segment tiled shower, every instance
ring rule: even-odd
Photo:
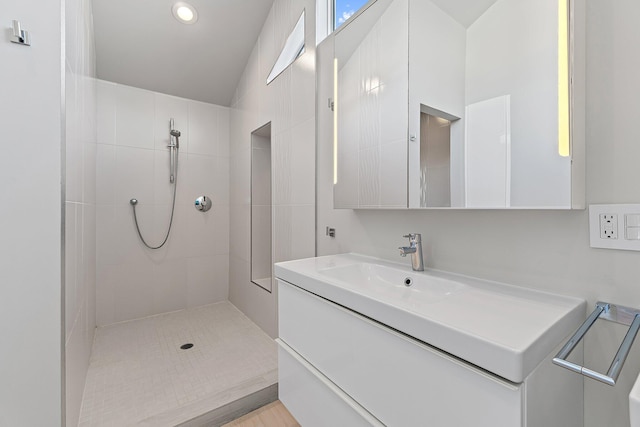
[[[114,323],[221,301],[228,300],[229,214],[229,108],[185,99],[98,80],[98,139],[96,175],[97,199],[97,325],[102,326]],[[137,210],[141,233],[153,246],[161,243],[171,219],[172,185],[169,180],[169,120],[174,118],[175,128],[181,132],[178,165],[176,207],[169,239],[164,247],[152,251],[143,246],[136,232],[129,199],[138,198]],[[193,201],[200,196],[210,197],[214,206],[207,212],[196,211]]]
[[[138,401],[139,413],[128,408],[135,398],[123,399],[128,390],[136,395],[150,383],[166,402],[197,408],[223,383],[248,393],[260,387],[266,391],[275,380],[275,347],[258,343],[267,338],[277,336],[276,286],[269,292],[250,281],[250,224],[251,132],[271,122],[272,152],[272,253],[274,262],[315,255],[315,84],[313,43],[308,43],[305,54],[268,86],[263,81],[289,31],[304,8],[307,15],[306,39],[312,40],[315,34],[313,1],[275,1],[238,84],[230,108],[96,79],[90,0],[67,1],[67,80],[67,134],[67,240],[67,314],[67,425],[100,425],[100,418],[115,420],[109,413],[115,408],[129,414],[131,422],[143,413],[150,420],[186,414],[155,405],[164,415],[153,418],[153,407]],[[169,179],[169,122],[172,118],[181,135],[178,163],[176,207],[168,244],[154,251],[145,248],[137,236],[129,199],[136,198],[140,232],[153,246],[161,242],[170,223],[172,189]],[[201,379],[184,381],[199,388],[184,395],[179,381],[186,373],[186,366],[201,366]],[[194,200],[201,195],[211,199],[212,209],[204,213],[194,209]],[[162,367],[162,356],[172,360],[191,360],[185,367]],[[196,339],[192,355],[179,349],[179,344]],[[222,345],[237,363],[228,364],[216,348]],[[200,323],[189,320],[168,321],[186,309],[181,316],[194,316]],[[129,370],[137,363],[143,363],[148,368]],[[110,394],[113,387],[123,388],[123,393]],[[254,354],[246,366],[239,362]],[[247,326],[223,329],[225,324]],[[92,354],[94,327],[98,327]],[[130,376],[132,381],[117,382]]]

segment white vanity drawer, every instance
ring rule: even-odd
[[[510,427],[523,425],[523,387],[507,382],[357,314],[283,281],[279,281],[279,338],[383,423],[389,426],[408,426],[427,425],[431,427],[470,426]],[[280,388],[283,395],[288,394],[287,385],[281,381]]]
[[[334,425],[373,427],[382,427],[384,426],[342,391],[285,344],[278,340],[279,398],[300,424],[305,427],[324,427]]]

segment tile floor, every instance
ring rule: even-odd
[[[275,342],[228,301],[202,307],[170,313],[104,327],[97,330],[85,388],[79,426],[115,426],[119,427],[139,425],[160,426],[173,426],[277,383],[277,355]],[[180,345],[193,342],[194,347],[188,350],[181,350]]]

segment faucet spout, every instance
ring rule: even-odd
[[[402,257],[406,257],[407,254],[412,254],[416,252],[418,250],[414,247],[399,247],[400,254]]]
[[[424,271],[424,265],[422,248],[421,239],[421,234],[416,233],[412,233],[404,236],[405,238],[409,238],[409,247],[399,247],[400,255],[405,258],[407,254],[411,254],[412,268],[415,271]]]

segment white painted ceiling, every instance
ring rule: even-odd
[[[431,0],[432,2],[466,28],[467,28],[485,12],[488,8],[494,4],[498,0]]]
[[[274,0],[186,0],[198,11],[198,21],[190,26],[180,23],[173,17],[171,9],[175,1],[167,0],[93,0],[93,8],[98,78],[114,82],[215,104],[229,106],[235,89]]]

